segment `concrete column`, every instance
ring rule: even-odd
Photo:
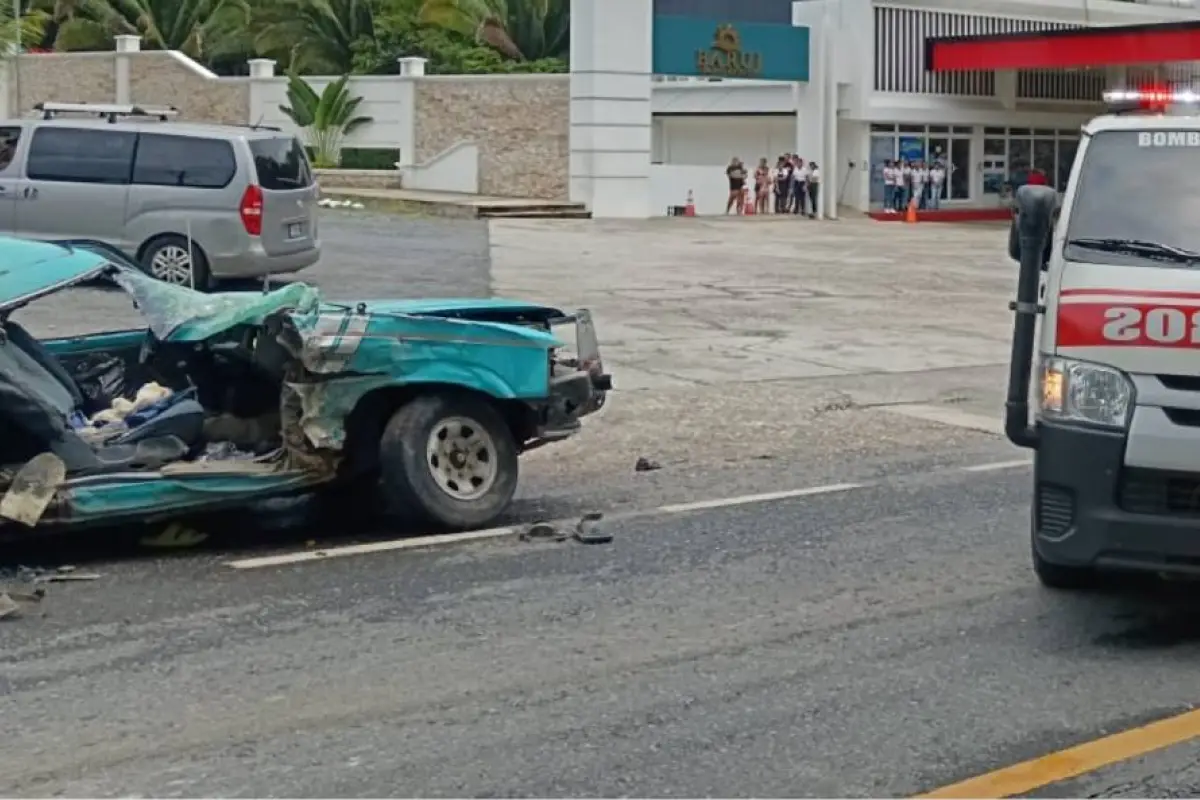
[[[426,67],[428,59],[420,57],[403,57],[398,59],[399,69],[399,74],[403,77],[420,77],[426,75]]]
[[[585,203],[596,218],[647,218],[651,216],[650,167],[652,139],[651,86],[653,0],[571,0],[571,45],[569,167],[569,194],[571,201]]]
[[[1018,74],[1016,70],[997,70],[995,74],[995,93],[1001,107],[1007,110],[1015,110],[1017,101],[1017,84]]]
[[[132,104],[130,69],[131,55],[140,51],[140,37],[135,35],[118,35],[114,37],[115,43],[115,95],[114,102],[118,104]]]
[[[420,57],[403,57],[398,59],[400,79],[398,83],[398,98],[401,108],[401,122],[397,145],[399,152],[399,158],[395,165],[401,170],[416,166],[415,155],[416,131],[416,99],[417,85],[426,73],[427,59]]]

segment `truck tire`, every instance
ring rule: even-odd
[[[519,469],[518,449],[508,424],[498,410],[486,400],[468,395],[441,392],[419,395],[395,411],[384,429],[380,444],[381,489],[388,514],[403,518],[416,517],[458,531],[486,526],[506,510],[517,488]]]
[[[1031,539],[1031,552],[1034,571],[1040,583],[1046,588],[1062,591],[1088,591],[1100,589],[1103,583],[1101,574],[1093,568],[1058,565],[1045,560],[1038,552],[1035,544]]]

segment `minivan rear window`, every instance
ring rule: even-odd
[[[276,191],[300,189],[313,185],[313,177],[304,148],[296,138],[277,138],[251,139],[249,144],[255,163],[259,184],[263,189]]]

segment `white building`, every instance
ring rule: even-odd
[[[885,160],[901,157],[943,160],[952,167],[942,207],[979,209],[999,206],[999,186],[1010,168],[1022,163],[1043,169],[1053,182],[1064,181],[1077,145],[1080,124],[1100,111],[1099,99],[1105,87],[1156,77],[1191,80],[1192,59],[1200,59],[1200,15],[1196,9],[1109,0],[810,0],[794,3],[794,23],[811,27],[811,82],[796,84],[756,81],[654,78],[650,95],[650,167],[648,176],[649,214],[661,214],[666,206],[682,204],[689,190],[694,192],[698,213],[721,213],[727,196],[723,168],[733,154],[750,164],[790,151],[821,163],[825,176],[825,213],[836,215],[836,205],[867,211],[880,205],[883,195],[880,169]],[[935,71],[931,53],[935,43],[948,37],[989,36],[1054,32],[1056,39],[1028,62],[1062,64],[1056,69],[1029,68]],[[1127,26],[1148,23],[1180,23],[1168,26],[1197,40],[1158,60],[1177,62],[1169,68],[1149,64],[1144,52],[1126,55],[1128,67],[1112,64],[1115,57],[1079,58],[1079,47],[1061,45],[1063,32],[1090,26]],[[836,96],[836,116],[824,114],[823,96]],[[1010,64],[1021,68],[1030,48],[1026,46]],[[637,0],[612,0],[614,7]]]

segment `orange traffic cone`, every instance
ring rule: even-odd
[[[743,208],[743,215],[752,215],[756,214],[755,207],[754,197],[749,187],[745,187],[744,191]]]
[[[689,190],[687,194],[684,212],[684,216],[689,217],[694,217],[696,214],[694,201],[693,190]]]
[[[905,223],[915,223],[918,221],[917,216],[917,201],[914,197],[908,205],[905,218]]]

